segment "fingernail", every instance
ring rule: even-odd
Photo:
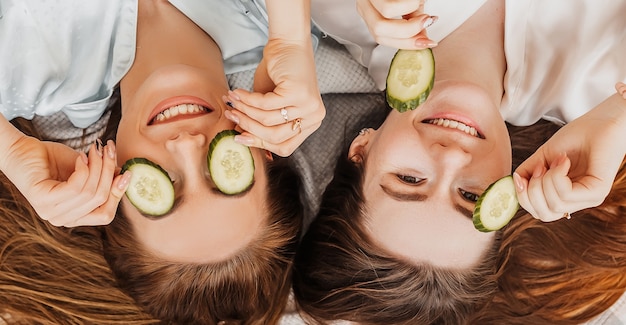
[[[524,188],[524,185],[522,181],[521,177],[518,173],[514,172],[513,175],[514,182],[516,186],[518,192],[523,192]]]
[[[435,23],[438,19],[438,16],[429,16],[424,20],[423,25],[423,27],[424,29],[429,27]]]
[[[248,136],[242,135],[236,135],[234,138],[235,142],[245,145],[249,146],[254,144],[254,139]]]
[[[235,100],[239,101],[241,100],[239,96],[231,90],[228,91],[229,97],[230,97]]]
[[[107,147],[106,145],[108,157],[112,159],[115,159],[115,154],[116,148],[114,143],[112,140],[108,140],[107,143]]]
[[[95,140],[95,145],[96,151],[101,158],[103,155],[103,151],[102,153],[103,146],[102,142],[99,138]]]
[[[235,124],[239,124],[239,119],[235,114],[230,111],[226,110],[224,113],[226,118],[235,123]]]
[[[430,48],[438,45],[438,43],[430,39],[426,39],[420,38],[415,41],[415,45],[419,47]]]
[[[228,106],[232,108],[234,108],[233,104],[226,95],[222,96],[222,101]]]
[[[118,189],[125,191],[130,182],[131,176],[132,178],[132,174],[130,171],[126,171],[122,176],[120,179],[118,184],[117,185]]]

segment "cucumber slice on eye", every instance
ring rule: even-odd
[[[175,200],[175,196],[173,184],[167,172],[158,165],[145,158],[130,158],[122,167],[121,174],[128,170],[132,172],[132,176],[128,187],[125,193],[131,203],[140,211],[146,215],[157,217],[165,214],[171,210]]]
[[[248,189],[253,184],[254,178],[254,171],[255,167],[252,153],[249,147],[235,142],[234,137],[240,133],[233,130],[225,130],[218,133],[210,143],[208,157],[207,157],[210,174],[216,187],[224,194],[233,195],[241,193]]]
[[[476,229],[482,232],[488,232],[495,231],[500,229],[510,222],[519,208],[519,204],[516,193],[514,181],[512,176],[508,175],[491,184],[479,198],[476,203],[473,215],[473,222]]]
[[[415,109],[425,101],[430,93],[434,84],[435,68],[435,63],[432,51],[430,48],[421,50],[398,50],[392,59],[386,82],[386,98],[389,106],[401,112]]]

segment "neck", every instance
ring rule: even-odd
[[[504,5],[502,0],[489,0],[485,5],[461,26],[432,49],[436,59],[435,84],[450,81],[471,83],[483,89],[492,100],[496,107],[500,107],[503,94],[503,80],[506,69],[506,62],[504,52]]]
[[[167,1],[139,0],[136,48],[135,59],[131,68],[121,81],[120,86],[123,108],[125,95],[134,93],[137,88],[150,73],[164,66],[179,64],[194,66],[208,70],[215,76],[223,76],[224,85],[227,85],[221,52],[214,40],[192,21]]]

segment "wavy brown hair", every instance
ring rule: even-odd
[[[626,166],[624,161],[613,184],[611,192],[601,205],[574,213],[570,220],[564,219],[550,223],[544,223],[527,214],[513,220],[503,232],[498,262],[498,289],[496,295],[471,320],[475,324],[579,324],[589,320],[603,312],[619,299],[626,289]]]
[[[268,220],[259,236],[239,252],[222,262],[206,264],[180,263],[162,260],[141,249],[126,218],[119,213],[109,227],[105,228],[104,253],[122,288],[145,310],[156,317],[177,324],[216,324],[221,321],[225,324],[274,324],[278,322],[286,305],[291,286],[291,272],[296,243],[300,232],[302,206],[293,193],[298,193],[298,180],[291,169],[280,161],[268,164],[269,204]]]
[[[173,324],[277,324],[285,307],[291,287],[291,269],[301,225],[302,205],[299,199],[299,178],[285,159],[277,159],[267,163],[268,187],[267,220],[261,235],[239,253],[225,261],[214,264],[175,263],[162,260],[140,249],[126,218],[120,212],[109,226],[100,227],[56,228],[41,220],[25,199],[0,172],[0,301],[0,323],[17,324],[146,324],[154,323]],[[21,129],[31,134],[29,124],[20,122]],[[115,133],[115,127],[111,127],[107,133]],[[119,117],[114,111],[112,119]]]

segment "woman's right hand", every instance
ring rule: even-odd
[[[357,0],[357,10],[367,25],[370,32],[377,43],[394,48],[403,49],[421,49],[435,47],[438,43],[429,39],[426,32],[426,28],[433,24],[437,19],[437,17],[428,15],[423,12],[423,7],[425,0],[396,0],[392,1],[388,0]]]
[[[518,167],[514,175],[520,205],[534,217],[545,222],[561,219],[576,211],[600,205],[609,193],[618,170],[625,156],[626,148],[626,102],[620,94],[615,94],[584,115],[564,126],[533,154]]]
[[[48,221],[53,225],[67,227],[105,225],[113,220],[118,205],[128,185],[131,174],[117,175],[115,147],[112,140],[104,147],[93,144],[88,156],[60,143],[43,141],[24,135],[12,125],[0,114],[0,134],[4,138],[0,147],[0,167],[2,171],[30,203],[41,218]]]

